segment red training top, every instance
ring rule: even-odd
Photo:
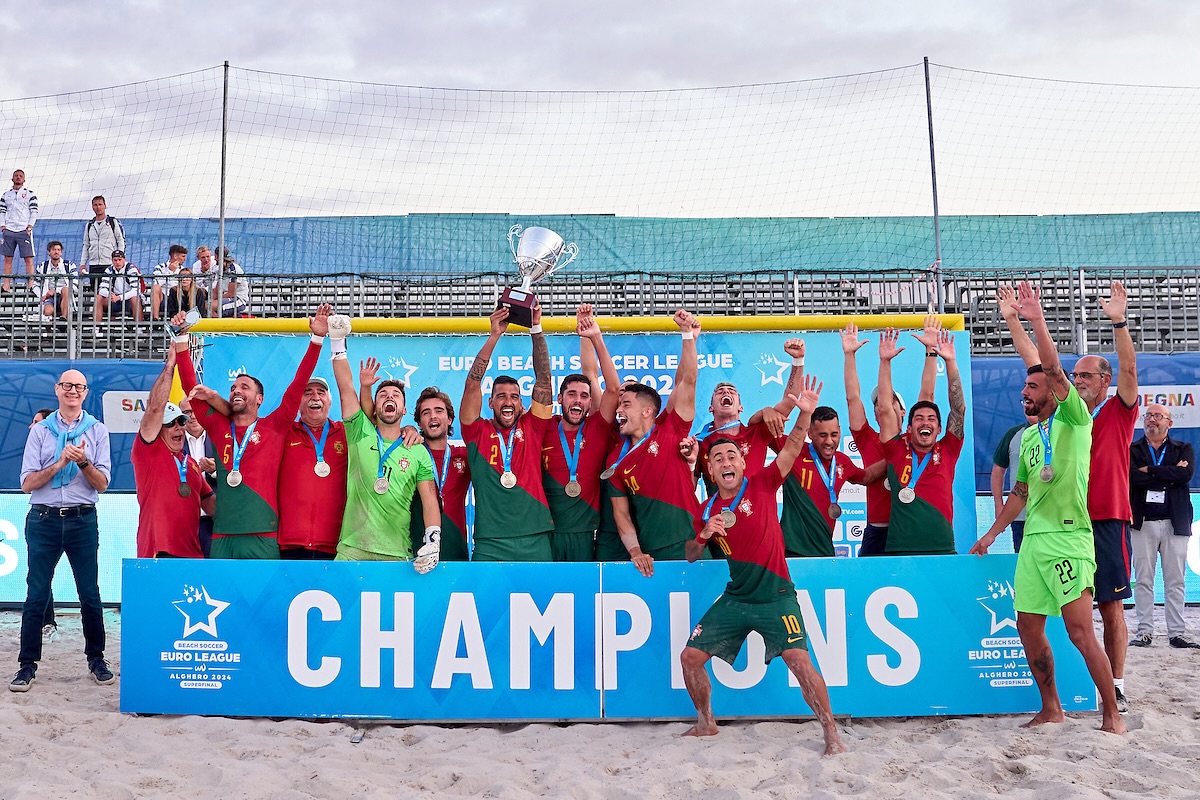
[[[186,462],[186,481],[191,491],[188,497],[179,496],[179,460],[160,437],[148,443],[138,433],[131,449],[139,511],[136,554],[138,558],[154,558],[160,553],[183,558],[203,558],[199,540],[199,524],[201,500],[211,495],[212,491],[205,480],[197,462],[184,452],[179,454]]]
[[[281,548],[301,548],[335,554],[347,498],[347,479],[348,459],[347,442],[343,422],[331,420],[323,451],[324,460],[331,470],[327,477],[319,477],[313,470],[317,462],[315,441],[320,442],[322,428],[314,430],[297,420],[286,433],[278,484],[278,502],[279,514],[278,543]]]
[[[1138,406],[1128,407],[1119,396],[1114,395],[1102,403],[1094,413],[1092,433],[1091,460],[1088,493],[1088,509],[1091,520],[1111,520],[1132,521],[1132,512],[1129,497],[1129,454],[1137,418]]]

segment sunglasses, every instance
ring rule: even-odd
[[[170,423],[165,424],[164,427],[167,428],[175,427],[177,426],[182,427],[186,425],[187,419],[182,417],[177,418]]]

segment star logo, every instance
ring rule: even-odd
[[[174,601],[173,605],[185,618],[184,630],[182,635],[185,639],[200,630],[214,637],[218,637],[215,619],[231,604],[211,597],[205,587],[184,586],[184,600]]]
[[[1011,583],[1007,581],[996,581],[988,580],[987,594],[976,599],[988,612],[991,618],[989,635],[994,635],[1005,627],[1010,627],[1015,630],[1017,626],[1013,604],[1013,588]]]
[[[390,360],[390,366],[404,371],[403,377],[396,379],[401,380],[407,386],[411,385],[411,379],[413,375],[420,367],[408,364],[402,357],[392,357]]]
[[[780,362],[773,354],[762,354],[756,367],[762,376],[760,387],[773,383],[777,384],[782,387],[785,385],[784,374],[791,369],[791,363]]]

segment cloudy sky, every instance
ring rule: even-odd
[[[219,2],[156,0],[29,3],[0,16],[0,31],[7,50],[0,99],[10,99],[116,85],[205,68],[228,60],[237,67],[330,78],[436,87],[512,89],[664,89],[785,81],[870,71],[918,63],[924,55],[936,63],[977,70],[1069,80],[1184,86],[1200,85],[1200,5],[1176,0],[1034,0],[975,2],[927,0],[817,3],[781,0],[661,2],[618,0],[590,3],[535,0],[490,3],[470,0],[417,4],[372,0],[343,3]],[[24,56],[14,57],[10,46],[19,43]]]

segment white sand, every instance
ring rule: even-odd
[[[123,715],[118,712],[118,686],[99,687],[86,675],[78,616],[64,615],[60,637],[47,644],[36,684],[24,695],[0,690],[0,800],[20,799],[168,797],[175,798],[382,798],[428,796],[650,798],[825,797],[916,798],[1195,798],[1200,796],[1200,650],[1176,650],[1166,645],[1160,608],[1158,634],[1153,648],[1130,648],[1126,684],[1133,708],[1125,719],[1131,732],[1122,737],[1098,732],[1099,714],[1076,715],[1063,724],[1022,731],[1024,716],[856,719],[843,724],[850,754],[822,759],[820,731],[815,722],[730,723],[712,740],[677,739],[686,726],[678,723],[472,726],[366,724],[361,744],[350,743],[356,726],[348,722]],[[0,657],[6,684],[15,670],[20,614],[0,613]],[[120,616],[106,613],[110,654],[119,653]],[[1200,632],[1200,611],[1188,608],[1189,629]]]

